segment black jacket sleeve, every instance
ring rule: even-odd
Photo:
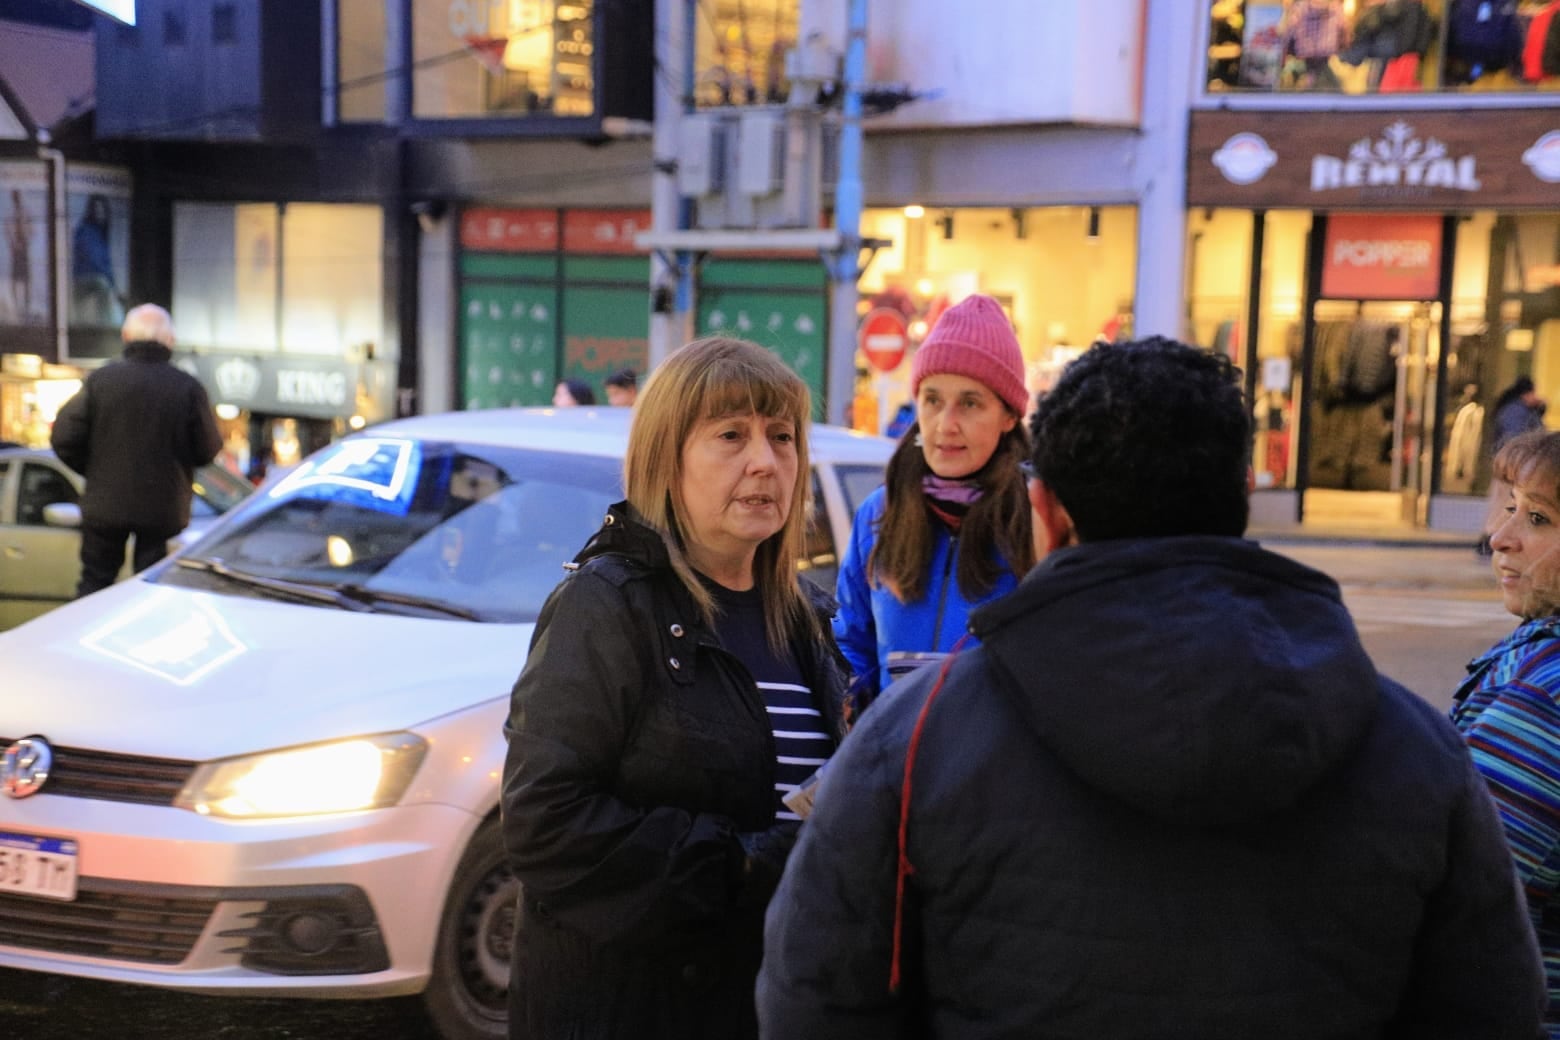
[[[64,464],[79,474],[85,475],[89,457],[90,433],[90,418],[87,385],[83,387],[63,405],[59,411],[51,431],[51,445],[56,454]]]
[[[511,865],[530,898],[555,918],[598,943],[662,939],[668,931],[727,913],[740,891],[744,853],[731,819],[669,807],[632,805],[616,794],[616,765],[632,736],[637,705],[652,677],[643,648],[654,645],[643,620],[632,611],[620,586],[589,572],[572,575],[555,590],[542,612],[525,665],[512,692],[501,799],[504,837]]]
[[[1483,778],[1465,754],[1462,797],[1449,825],[1446,873],[1440,886],[1430,894],[1415,954],[1414,967],[1397,1016],[1383,1036],[1392,1040],[1475,1037],[1508,1040],[1537,1040],[1545,1035],[1542,1023],[1547,997],[1543,966],[1529,919],[1525,898],[1507,849],[1505,834]]]
[[[192,380],[190,412],[184,456],[181,460],[193,468],[210,463],[221,451],[222,441],[207,394],[199,382]]]

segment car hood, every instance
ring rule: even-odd
[[[133,578],[0,635],[0,736],[44,735],[58,745],[191,760],[208,759],[345,736],[416,728],[428,720],[487,701],[505,700],[524,660],[533,627],[353,612],[164,586]]]

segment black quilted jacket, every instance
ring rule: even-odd
[[[921,728],[910,788],[900,992],[889,993],[905,753],[938,671],[927,667],[887,691],[854,729],[831,764],[772,906],[758,999],[765,1037],[854,1040],[931,1035],[942,1040],[1385,1040],[1532,1040],[1539,1035],[1545,982],[1499,819],[1456,731],[1431,706],[1375,672],[1331,579],[1238,538],[1161,538],[1088,544],[1051,555],[1008,597],[983,609],[971,624],[983,645],[958,655]]]

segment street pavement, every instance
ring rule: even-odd
[[[1360,540],[1260,537],[1265,546],[1332,575],[1342,586],[1345,601],[1378,668],[1444,711],[1468,660],[1510,632],[1517,622],[1501,607],[1488,560],[1477,558],[1469,544],[1384,544]],[[0,969],[0,1024],[29,1040],[75,1040],[108,1035],[170,1040],[432,1040],[413,1000],[366,1002],[316,1002],[277,1000],[243,1000],[179,994]]]
[[[1340,582],[1345,602],[1378,669],[1444,711],[1450,708],[1451,696],[1471,659],[1511,632],[1518,622],[1503,609],[1489,559],[1476,556],[1470,543],[1443,545],[1269,539],[1262,541],[1267,547],[1331,575]]]

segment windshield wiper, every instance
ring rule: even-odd
[[[468,608],[443,600],[406,593],[385,590],[371,589],[359,584],[343,584],[332,587],[342,595],[368,608],[386,605],[400,606],[432,612],[471,621],[481,620],[478,613]]]
[[[175,560],[176,566],[215,575],[233,583],[270,592],[303,601],[334,606],[345,610],[362,611],[372,609],[359,599],[341,594],[330,586],[302,583],[267,577],[232,568],[219,559],[200,557],[180,557]]]

